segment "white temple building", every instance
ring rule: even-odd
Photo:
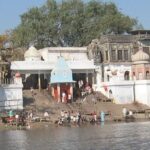
[[[36,78],[38,83],[38,85],[37,86],[36,84],[34,88],[41,88],[43,83],[42,81],[46,81],[46,86],[50,81],[50,74],[55,65],[57,61],[59,56],[62,56],[65,60],[72,71],[73,75],[73,80],[77,82],[80,80],[82,80],[91,84],[92,85],[94,85],[95,81],[95,66],[93,60],[89,60],[87,54],[87,48],[85,47],[50,47],[38,50],[34,47],[32,46],[25,52],[24,57],[24,61],[15,61],[11,62],[11,70],[14,72],[18,72],[23,75],[25,75],[23,81],[27,82],[27,77],[34,75],[34,81]],[[31,78],[30,83],[31,81],[33,78]],[[34,86],[34,85],[30,85],[30,86]]]
[[[56,64],[59,57],[63,57],[72,72],[73,80],[77,85],[81,79],[84,83],[88,83],[97,91],[101,91],[105,95],[110,98],[114,99],[116,103],[121,104],[133,103],[133,102],[137,101],[141,103],[146,104],[150,106],[150,96],[149,94],[150,84],[149,80],[141,79],[143,80],[134,80],[133,71],[135,67],[136,62],[134,62],[134,58],[131,62],[119,63],[107,63],[99,62],[96,66],[93,59],[89,59],[89,53],[88,47],[49,47],[38,50],[32,46],[25,52],[23,61],[15,61],[11,62],[11,69],[14,73],[19,72],[23,78],[24,88],[28,88],[32,87],[41,89],[42,88],[46,88],[50,81],[51,72],[54,68]],[[95,50],[93,55],[99,55]],[[140,57],[138,54],[134,54],[141,59],[141,54]],[[149,69],[145,74],[149,75]],[[66,73],[63,69],[62,75]],[[145,89],[142,93],[141,89]],[[146,57],[147,61],[150,59]],[[144,56],[147,54],[143,54],[142,56]]]

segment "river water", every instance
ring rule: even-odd
[[[45,127],[37,130],[20,130],[4,131],[0,131],[0,150],[146,150],[150,149],[150,122],[143,122],[139,123],[128,123],[112,124],[94,125],[83,127]]]

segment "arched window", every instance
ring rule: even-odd
[[[150,79],[150,75],[149,71],[146,71],[146,79]]]
[[[124,80],[129,80],[129,71],[125,71],[124,76]]]
[[[98,65],[103,62],[103,59],[102,54],[100,50],[96,50],[94,54],[94,62],[97,66]]]
[[[107,75],[107,81],[110,81],[110,77],[111,76]]]

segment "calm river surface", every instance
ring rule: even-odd
[[[6,131],[0,131],[0,150],[146,150],[150,149],[150,122],[144,122],[140,123],[126,123],[114,124],[96,125],[85,127],[46,127],[42,129],[34,130],[22,131],[24,130]]]

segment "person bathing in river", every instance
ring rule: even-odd
[[[97,115],[95,111],[94,110],[93,116],[95,123],[97,120]]]
[[[77,117],[78,121],[77,119],[77,124],[79,125],[81,121],[81,116],[80,112],[77,113]]]

